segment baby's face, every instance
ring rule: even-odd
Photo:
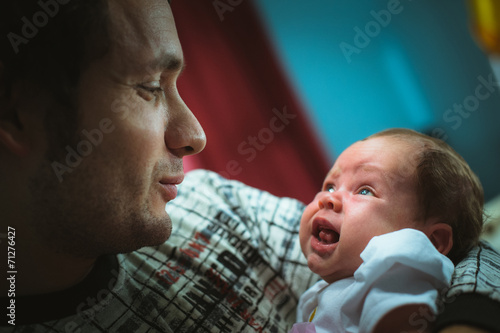
[[[300,241],[302,250],[308,261],[309,268],[329,283],[352,275],[362,262],[360,254],[372,237],[405,228],[418,228],[418,205],[414,175],[418,152],[407,144],[390,137],[379,137],[354,143],[340,155],[325,179],[322,190],[306,208],[301,219],[300,232]]]

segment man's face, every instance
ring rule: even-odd
[[[372,237],[405,228],[417,228],[421,224],[417,221],[418,211],[418,204],[415,181],[413,175],[415,164],[410,146],[393,138],[381,137],[355,143],[340,155],[325,179],[322,190],[306,208],[301,219],[300,234],[301,247],[308,261],[309,268],[329,283],[352,275],[362,262],[360,255]]]
[[[143,246],[160,244],[170,236],[171,222],[164,206],[177,195],[175,185],[183,180],[182,156],[200,152],[205,144],[205,135],[200,125],[180,97],[176,87],[176,81],[183,67],[183,55],[170,8],[166,0],[109,0],[109,29],[110,45],[107,54],[89,65],[82,74],[77,97],[80,142],[67,145],[66,157],[59,161],[45,161],[34,178],[33,209],[35,229],[58,250],[77,255],[93,257],[104,253],[127,252]]]

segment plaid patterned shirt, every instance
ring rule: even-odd
[[[307,267],[299,246],[298,233],[300,219],[304,205],[296,200],[288,198],[278,198],[270,194],[235,181],[229,181],[209,171],[198,170],[188,174],[179,188],[179,196],[167,205],[166,209],[173,221],[173,233],[165,244],[155,247],[147,247],[131,253],[112,256],[116,266],[104,264],[98,270],[109,272],[104,275],[97,274],[96,284],[85,293],[73,291],[49,305],[51,297],[30,300],[30,304],[37,308],[45,307],[52,316],[65,310],[63,319],[46,321],[42,324],[21,325],[0,327],[0,332],[225,332],[288,332],[294,322],[297,303],[301,294],[319,279]],[[449,295],[452,299],[462,292],[483,293],[500,302],[500,289],[498,278],[500,256],[484,243],[480,248],[476,248],[457,268]]]

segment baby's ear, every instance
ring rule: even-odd
[[[435,223],[428,226],[425,231],[426,234],[431,241],[435,247],[441,254],[446,255],[449,253],[453,245],[453,234],[452,227],[445,223]]]

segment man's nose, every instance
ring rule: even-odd
[[[171,112],[165,132],[165,143],[169,150],[179,157],[196,154],[202,151],[206,144],[206,137],[202,127],[194,115],[184,102],[180,99],[175,109]]]

